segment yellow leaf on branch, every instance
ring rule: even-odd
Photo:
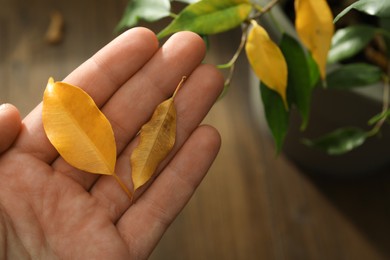
[[[131,194],[115,173],[116,155],[116,144],[113,131],[110,123],[96,105],[91,97],[80,88],[63,82],[56,82],[50,77],[44,93],[43,101],[42,118],[44,129],[49,140],[64,160],[74,167],[87,172],[97,174],[112,175],[131,198]]]
[[[331,44],[331,40],[333,36],[334,32],[333,15],[326,1],[327,0],[295,0],[295,16],[296,14],[295,26],[298,34],[303,43],[310,51],[319,68],[322,80],[326,78],[326,69],[327,57]]]
[[[179,90],[185,79],[184,76],[176,89],[172,97],[158,105],[151,118],[146,124],[142,126],[140,133],[140,142],[133,152],[130,159],[132,170],[132,175],[134,190],[145,184],[153,175],[158,166],[161,162],[168,154],[174,146],[176,135],[176,111],[174,103],[174,99],[178,90]]]
[[[287,71],[287,64],[283,55],[280,49],[270,38],[268,34],[263,27],[260,26],[256,21],[252,20],[252,28],[249,32],[245,47],[247,57],[252,68],[257,76],[266,86],[275,91],[280,95],[285,105],[285,108],[288,109],[286,93],[288,69]]]

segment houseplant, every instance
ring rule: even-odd
[[[188,5],[177,14],[171,13],[171,0],[132,0],[129,4],[117,30],[135,26],[140,19],[153,22],[165,17],[172,17],[172,22],[157,35],[160,39],[180,30],[191,30],[203,36],[206,40],[210,35],[241,27],[242,31],[242,40],[231,60],[225,64],[216,65],[221,69],[229,70],[226,82],[226,90],[233,75],[235,62],[238,56],[245,51],[249,62],[260,81],[260,90],[266,119],[278,151],[282,149],[290,125],[296,124],[296,120],[292,120],[297,113],[300,119],[298,132],[308,130],[313,120],[312,108],[317,104],[313,102],[313,92],[335,92],[342,97],[344,92],[348,92],[355,88],[380,83],[382,107],[365,119],[369,127],[358,127],[343,119],[344,126],[334,129],[329,129],[330,133],[311,139],[298,140],[306,145],[334,156],[344,154],[362,146],[368,140],[379,135],[390,115],[389,102],[389,74],[387,50],[390,45],[390,2],[375,0],[359,0],[352,3],[339,13],[334,21],[328,2],[324,0],[295,0],[293,17],[297,34],[291,33],[269,12],[283,1],[215,0],[180,0]],[[334,26],[352,11],[370,16],[369,23],[364,20],[343,26],[335,32]],[[263,25],[265,15],[282,34],[279,40],[271,39],[267,27]],[[359,61],[354,57],[365,56],[364,62]]]

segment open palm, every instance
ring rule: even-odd
[[[223,86],[223,79],[213,66],[201,64],[205,50],[203,42],[197,35],[187,32],[175,34],[160,48],[154,34],[143,28],[136,28],[126,32],[114,40],[69,75],[64,81],[82,88],[92,97],[112,124],[117,144],[118,154],[116,173],[130,186],[131,171],[129,161],[131,152],[137,142],[137,133],[142,125],[149,119],[156,106],[171,95],[183,75],[189,77],[175,100],[178,115],[177,124],[177,139],[174,149],[159,169],[160,174],[132,206],[126,194],[110,176],[100,176],[82,172],[70,166],[59,156],[44,134],[41,119],[41,105],[37,106],[21,123],[17,110],[11,105],[0,108],[0,258],[19,259],[29,258],[38,259],[141,259],[147,258],[169,225],[185,205],[209,168],[217,153],[220,145],[219,135],[211,126],[198,126],[217,98]]]

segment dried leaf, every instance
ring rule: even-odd
[[[50,141],[64,159],[70,164],[77,168],[91,173],[113,175],[116,161],[116,146],[113,131],[108,120],[98,108],[90,96],[79,88],[63,82],[55,82],[51,77],[44,92],[43,103],[43,110],[42,114],[44,129]]]
[[[185,77],[183,77],[172,97],[158,105],[149,121],[141,128],[140,135],[140,142],[133,152],[130,159],[132,170],[132,177],[135,190],[147,182],[152,176],[160,163],[168,154],[174,146],[176,134],[176,111],[174,103],[174,97],[184,81]]]
[[[319,66],[321,78],[325,80],[326,74],[326,69],[327,57],[331,44],[331,40],[333,36],[334,32],[333,15],[326,1],[324,0],[295,0],[295,11],[296,15],[295,26],[298,34],[303,43],[310,51],[314,59]]]
[[[43,103],[42,118],[44,129],[48,138],[64,160],[74,167],[87,172],[97,174],[112,175],[127,194],[131,200],[132,195],[125,185],[115,173],[116,155],[116,144],[113,131],[110,123],[96,105],[91,97],[80,88],[63,82],[56,82],[50,77],[44,94]]]
[[[284,56],[279,48],[270,38],[268,34],[263,27],[262,27],[256,22],[252,20],[253,27],[249,33],[245,47],[247,56],[250,64],[257,76],[266,86],[275,91],[281,96],[286,110],[288,109],[286,93],[287,83],[287,65]]]

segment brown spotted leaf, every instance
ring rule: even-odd
[[[151,118],[146,124],[142,126],[140,133],[140,142],[133,152],[130,159],[132,170],[132,175],[134,190],[136,190],[147,182],[153,175],[161,161],[165,158],[174,146],[176,135],[176,111],[174,103],[175,95],[182,84],[185,78],[184,76],[172,97],[158,105]]]

